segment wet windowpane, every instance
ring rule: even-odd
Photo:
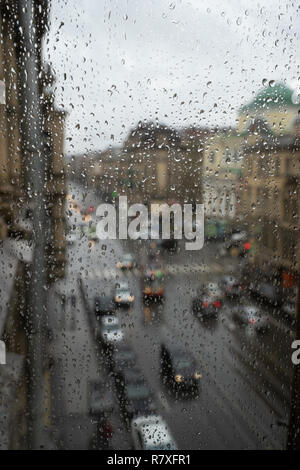
[[[288,1],[233,2],[209,1],[82,1],[2,0],[0,10],[0,449],[109,449],[113,450],[300,449],[300,407],[299,398],[300,336],[299,308],[300,218],[300,114],[298,5]]]

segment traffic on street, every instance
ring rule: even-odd
[[[0,0],[0,450],[42,450],[97,451],[98,466],[121,465],[142,469],[155,465],[199,465],[199,450],[254,451],[246,455],[278,455],[278,450],[300,450],[300,112],[298,4],[287,0],[232,1],[208,0],[134,0],[119,2],[112,0]]]
[[[136,435],[136,420],[143,427],[143,421],[156,419],[165,423],[169,438],[163,445],[167,449],[227,449],[273,449],[284,448],[290,398],[291,366],[288,346],[294,333],[293,323],[283,320],[280,311],[252,295],[242,280],[245,259],[231,256],[220,257],[220,242],[208,241],[196,257],[181,250],[180,243],[174,251],[157,248],[154,258],[148,255],[146,242],[135,244],[131,241],[95,240],[90,237],[91,229],[76,231],[83,223],[90,227],[97,223],[96,215],[82,215],[82,207],[88,204],[96,208],[102,196],[89,191],[82,202],[82,187],[70,185],[70,205],[68,226],[76,236],[68,248],[68,275],[63,284],[73,285],[73,289],[54,292],[64,300],[57,300],[56,316],[64,315],[65,328],[60,347],[69,346],[64,334],[70,334],[73,339],[65,366],[60,370],[63,374],[60,407],[61,418],[65,428],[64,447],[81,448],[83,437],[92,447],[102,414],[112,429],[106,445],[117,449],[141,448]],[[109,389],[112,403],[108,412],[105,395],[100,396],[93,426],[74,432],[74,422],[89,422],[92,398],[86,389],[95,378]],[[159,284],[161,294],[156,296],[145,295],[145,285]],[[70,371],[72,363],[83,373],[78,384],[71,385],[75,379]],[[144,448],[155,448],[154,443],[145,439]],[[62,355],[55,342],[53,348],[56,354]],[[86,396],[84,408],[82,396]]]

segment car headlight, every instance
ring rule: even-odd
[[[120,262],[117,262],[117,267],[120,268],[122,267],[120,266],[122,266]]]
[[[117,303],[121,302],[121,298],[117,296],[116,298],[115,296],[115,300]]]
[[[183,379],[181,375],[175,375],[175,382],[180,383],[181,383]]]
[[[133,302],[134,300],[134,296],[130,296],[129,299],[130,302]]]
[[[194,377],[197,381],[198,380],[201,378],[202,378],[202,374],[201,374],[197,372],[195,372]]]

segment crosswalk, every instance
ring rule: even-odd
[[[168,276],[188,275],[205,273],[210,274],[220,274],[225,273],[230,271],[217,263],[212,263],[208,265],[202,264],[190,264],[186,265],[182,264],[166,265],[164,271],[165,269],[165,275]],[[113,268],[106,267],[102,269],[100,268],[95,269],[87,270],[81,273],[81,277],[84,279],[95,280],[107,280],[119,278],[134,277],[140,277],[141,273],[139,269],[135,268],[129,271],[120,271],[119,269],[112,267]]]

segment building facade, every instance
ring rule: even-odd
[[[228,231],[236,224],[238,201],[238,190],[243,168],[243,154],[241,150],[243,139],[233,128],[215,130],[210,137],[205,140],[203,156],[203,186],[207,236],[214,236],[223,235]]]
[[[293,287],[300,272],[299,258],[300,254],[300,207],[299,180],[300,172],[299,121],[298,114],[299,106],[292,101],[293,91],[280,84],[268,88],[259,93],[252,103],[241,109],[240,124],[245,123],[249,116],[248,128],[243,128],[247,138],[243,148],[244,159],[243,176],[240,195],[241,200],[240,211],[240,216],[249,232],[255,234],[255,244],[253,252],[249,260],[253,267],[265,273],[270,273],[282,287]]]
[[[26,239],[30,238],[30,233],[27,229],[30,225],[30,203],[27,196],[28,180],[28,163],[24,159],[22,151],[22,141],[20,133],[20,122],[24,118],[20,101],[21,71],[22,64],[19,55],[18,45],[21,41],[20,34],[15,17],[16,3],[7,1],[2,3],[2,8],[0,18],[1,35],[0,52],[0,79],[4,89],[3,98],[0,105],[0,237],[20,237]],[[54,80],[50,67],[43,64],[39,55],[40,81],[38,85],[42,103],[44,144],[47,167],[47,180],[45,184],[47,209],[49,214],[50,234],[48,248],[48,276],[49,280],[64,276],[65,254],[65,212],[64,208],[65,200],[65,175],[63,147],[64,143],[64,130],[65,112],[55,108],[52,88]],[[36,49],[41,52],[41,42],[47,23],[47,9],[44,2],[36,2],[36,20],[38,44]]]
[[[12,368],[17,363],[24,366],[19,368],[17,378],[12,372],[9,385],[15,381],[10,393],[13,404],[9,407],[8,402],[3,404],[6,408],[6,428],[1,428],[1,435],[5,435],[5,441],[9,447],[18,448],[26,447],[27,423],[26,407],[27,403],[26,359],[28,353],[27,322],[27,313],[28,287],[30,280],[32,225],[32,209],[28,192],[30,181],[28,169],[32,162],[26,161],[24,154],[24,143],[20,132],[22,120],[27,118],[22,106],[20,89],[22,85],[22,57],[20,45],[22,40],[21,32],[18,26],[18,2],[7,0],[0,3],[0,231],[1,257],[3,276],[7,276],[7,291],[1,295],[0,324],[0,334],[6,345],[8,358],[12,359]],[[35,1],[34,6],[35,26],[37,41],[36,48],[38,56],[39,81],[37,85],[41,104],[44,157],[46,162],[45,201],[48,216],[46,230],[48,234],[46,251],[47,267],[47,276],[49,284],[64,276],[66,260],[65,229],[65,204],[66,190],[64,156],[63,150],[65,113],[54,106],[53,85],[54,78],[50,68],[42,62],[42,39],[47,27],[48,4],[44,1]],[[49,372],[45,362],[45,375]],[[8,266],[14,266],[13,273]]]
[[[141,123],[130,132],[122,147],[118,149],[109,149],[105,151],[88,155],[73,157],[74,174],[84,175],[84,179],[89,186],[95,186],[109,201],[113,195],[127,195],[129,203],[142,203],[148,206],[152,203],[166,202],[170,204],[175,202],[184,203],[202,203],[202,188],[203,130],[189,129],[180,132],[161,125],[150,123]]]

